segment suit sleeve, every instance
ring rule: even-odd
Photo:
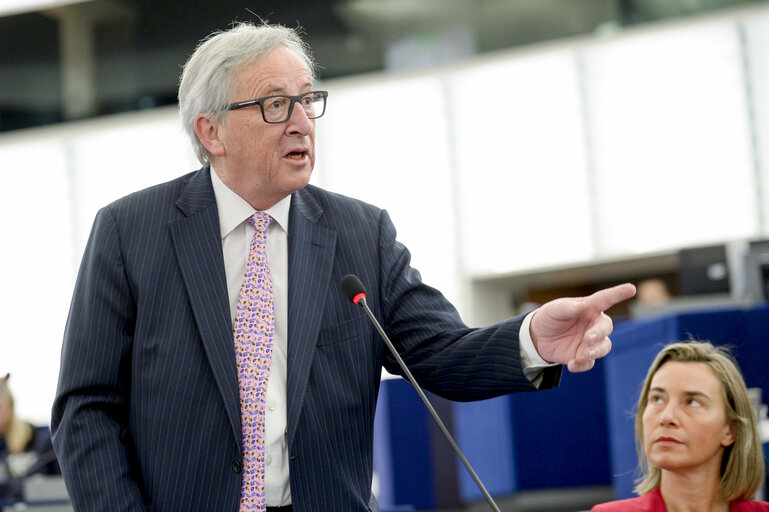
[[[411,267],[409,251],[397,241],[395,229],[387,214],[383,210],[380,220],[381,289],[380,298],[386,328],[407,365],[417,379],[421,386],[445,398],[458,401],[480,400],[513,392],[537,390],[525,376],[522,367],[519,343],[519,332],[524,316],[513,318],[488,327],[472,330],[462,322],[456,309],[436,290],[422,283],[419,273]],[[548,389],[558,384],[562,370],[560,365],[545,370],[540,389]],[[402,374],[396,363],[388,354],[384,364],[391,373]]]
[[[127,407],[130,384],[130,362],[134,320],[136,310],[120,249],[119,233],[115,219],[108,207],[98,212],[81,264],[63,340],[60,374],[52,414],[53,442],[74,508],[78,511],[144,511],[141,491],[134,477],[131,452],[127,444]]]

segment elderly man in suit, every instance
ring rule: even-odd
[[[611,321],[602,311],[635,293],[629,284],[577,299],[559,299],[526,316],[481,329],[469,329],[441,293],[422,283],[385,210],[308,185],[315,158],[315,119],[324,114],[327,94],[313,89],[315,68],[304,43],[295,31],[281,26],[241,24],[204,40],[185,65],[179,92],[180,112],[203,167],[181,178],[122,198],[98,212],[81,266],[64,338],[60,377],[52,418],[54,442],[76,511],[246,511],[346,512],[379,510],[371,491],[373,421],[382,367],[401,372],[361,310],[346,301],[338,282],[352,272],[373,292],[367,300],[422,387],[452,400],[472,400],[557,385],[562,363],[574,371],[585,371],[610,351]]]

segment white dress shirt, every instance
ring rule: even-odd
[[[265,489],[266,503],[270,506],[283,506],[291,503],[289,480],[288,449],[286,441],[287,417],[287,388],[288,256],[287,234],[290,202],[290,196],[265,211],[275,220],[268,227],[267,242],[268,259],[273,285],[273,294],[275,321],[275,330],[267,391],[265,415]],[[233,325],[251,242],[256,229],[247,220],[256,210],[247,202],[227,187],[213,171],[211,177],[218,210],[230,310]]]
[[[288,447],[286,441],[287,417],[287,401],[288,243],[288,223],[291,198],[290,196],[264,211],[274,218],[268,229],[267,247],[268,259],[273,286],[275,330],[265,413],[265,485],[266,503],[270,506],[283,506],[291,503],[289,478]],[[211,176],[218,211],[231,319],[233,325],[251,242],[256,229],[246,220],[257,211],[246,201],[226,186],[214,171]],[[529,333],[530,313],[525,319],[520,330],[520,349],[526,377],[537,385],[542,368],[552,366],[542,359],[536,351]]]

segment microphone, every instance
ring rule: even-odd
[[[439,416],[398,353],[391,341],[371,311],[366,302],[366,295],[364,286],[356,275],[349,274],[344,276],[341,282],[342,289],[347,298],[354,304],[361,306],[395,358],[407,379],[414,388],[437,424],[475,482],[493,511],[500,512],[500,510],[442,421]]]

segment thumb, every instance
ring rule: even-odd
[[[565,327],[564,324],[569,324],[577,319],[586,310],[587,306],[586,302],[581,298],[559,298],[545,304],[535,312],[530,325],[530,332],[535,343],[538,341],[540,335],[544,336],[548,336],[561,333]]]
[[[587,304],[584,298],[560,298],[562,299],[557,299],[546,305],[549,307],[547,312],[552,319],[557,320],[570,320],[575,318],[584,312],[587,307]]]

